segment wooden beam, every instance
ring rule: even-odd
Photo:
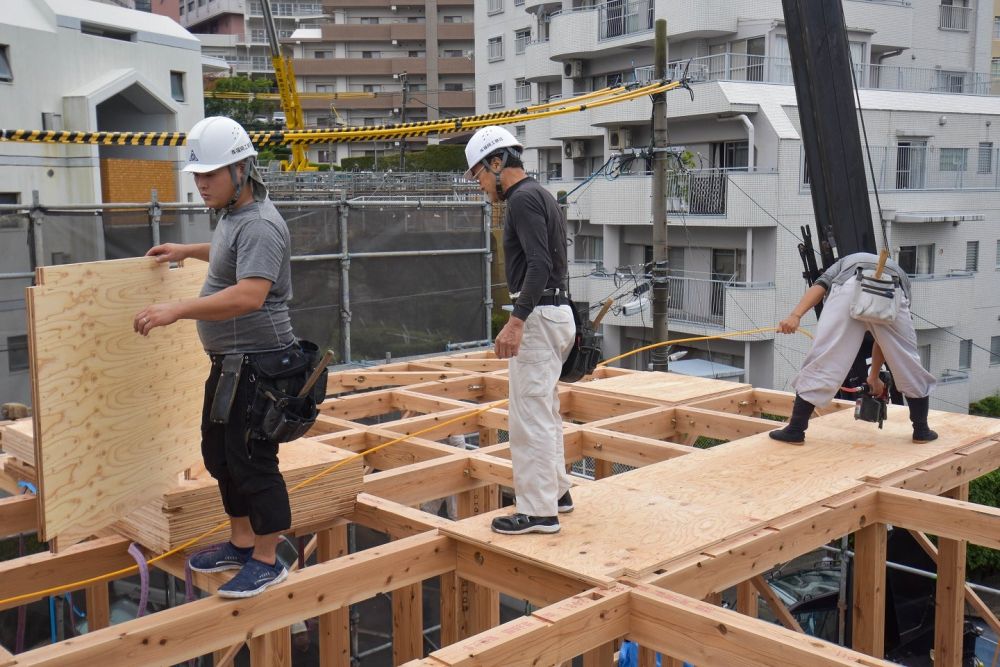
[[[393,539],[411,536],[451,524],[450,520],[404,505],[366,493],[358,494],[354,511],[348,518],[353,522],[387,534]]]
[[[577,594],[592,587],[592,583],[548,570],[497,552],[487,550],[471,544],[457,543],[457,572],[462,578],[528,601],[537,606],[549,605]]]
[[[451,667],[477,667],[488,665],[511,667],[529,667],[537,665],[557,665],[585,651],[608,643],[628,631],[629,588],[622,586],[616,586],[607,590],[592,590],[537,611],[530,616],[522,617],[453,645],[444,647],[430,655],[439,663],[417,663],[426,665],[441,664]]]
[[[692,408],[677,407],[674,416],[677,431],[707,437],[726,440],[733,440],[746,437],[774,429],[775,421],[726,413],[720,413]]]
[[[226,600],[216,597],[203,599],[92,633],[61,644],[41,648],[17,656],[17,665],[65,667],[101,664],[174,664],[292,624],[305,618],[335,610],[385,592],[455,570],[455,551],[450,539],[434,535],[418,535],[324,563],[320,563],[289,575],[287,580],[266,590],[256,597],[244,600]]]
[[[319,641],[319,661],[321,665],[332,667],[351,667],[350,610],[347,606],[319,615],[318,637]],[[349,549],[347,533],[347,525],[342,525],[317,533],[317,562],[327,562],[347,556]]]
[[[34,494],[21,494],[0,499],[0,536],[16,535],[20,533],[37,531],[37,515],[38,511],[37,500]]]
[[[994,438],[986,438],[954,452],[948,452],[911,468],[875,480],[881,487],[892,487],[937,495],[1000,468],[1000,446]]]
[[[931,496],[926,494],[898,489],[880,489],[878,493],[878,521],[955,540],[963,540],[994,549],[1000,549],[1000,509],[951,498]]]
[[[805,635],[670,591],[646,585],[639,585],[631,591],[631,617],[628,638],[659,652],[675,656],[702,667],[727,667],[733,665],[744,667],[788,667],[877,666],[892,667],[890,663]]]
[[[627,434],[605,429],[589,428],[582,433],[582,454],[632,466],[640,467],[688,454],[695,450],[691,447],[634,435]]]
[[[771,610],[782,626],[790,630],[801,633],[803,630],[801,626],[795,618],[789,611],[784,603],[774,592],[762,576],[759,575],[752,578],[750,582],[757,594],[764,598]],[[753,616],[756,617],[756,609],[755,607]]]
[[[779,563],[817,548],[835,539],[867,525],[875,513],[877,489],[872,486],[848,492],[821,504],[793,512],[761,527],[705,547],[688,557],[678,559],[647,579],[648,583],[665,587],[688,596],[701,599],[711,592],[728,588],[737,584],[751,576],[764,573]]]
[[[92,632],[96,630],[102,629],[110,626],[110,608],[108,582],[103,582],[87,587],[86,592],[86,611],[88,632]]]
[[[30,594],[53,587],[60,586],[102,575],[135,564],[134,560],[127,552],[130,541],[120,537],[105,537],[75,545],[56,554],[46,552],[30,555],[0,563],[0,600]],[[46,597],[42,595],[32,595],[28,598],[11,604],[0,604],[0,610],[14,607]]]
[[[386,470],[365,476],[362,490],[366,493],[406,505],[413,505],[483,486],[483,482],[476,479],[469,473],[470,467],[469,455],[465,453],[456,453],[455,448],[450,448],[449,455],[439,459],[412,464],[400,469]]]
[[[875,523],[861,529],[855,533],[855,552],[853,586],[852,621],[852,640],[853,648],[878,658],[884,657],[885,610],[886,598],[885,582],[887,538],[887,528],[885,523]]]
[[[615,663],[614,659],[615,647],[614,642],[608,642],[586,652],[582,654],[582,667],[612,667]]]
[[[960,667],[962,663],[963,643],[964,600],[967,542],[961,539],[948,539],[939,535],[935,604],[934,663],[940,667]],[[946,497],[959,501],[967,501],[969,488],[966,483],[946,493]]]
[[[513,486],[513,475],[512,464],[509,458],[500,458],[495,454],[469,453],[468,466],[472,477],[476,479],[502,485]]]

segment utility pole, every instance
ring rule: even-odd
[[[653,158],[652,209],[653,239],[652,298],[653,339],[658,343],[668,340],[669,270],[668,264],[667,213],[668,160],[667,109],[666,92],[653,94]],[[659,81],[666,80],[668,51],[666,19],[657,19],[655,25],[654,78]],[[668,371],[668,351],[664,346],[651,350],[652,370],[664,372]]]
[[[401,125],[406,123],[408,91],[408,86],[407,73],[405,70],[398,76],[402,83],[402,101],[400,109],[401,113]],[[405,137],[400,137],[400,171],[405,171],[405,151],[406,141]]]

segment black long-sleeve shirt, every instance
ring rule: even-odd
[[[506,190],[507,207],[504,232],[505,270],[509,292],[520,293],[514,304],[513,315],[525,321],[538,302],[544,290],[551,288],[564,288],[567,266],[566,226],[560,209],[554,197],[532,178],[527,177]]]

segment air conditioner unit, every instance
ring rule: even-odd
[[[623,127],[614,128],[609,131],[609,150],[621,150],[632,147],[632,141],[631,128]]]
[[[582,60],[569,60],[564,63],[564,76],[567,78],[579,78],[583,77],[583,70],[584,68]]]
[[[390,7],[390,11],[395,12],[397,11],[397,6],[395,5],[391,5]]]
[[[391,42],[391,44],[395,46],[399,43],[397,39],[392,39]]]
[[[571,140],[564,142],[564,156],[571,159],[584,158],[586,149],[584,140]]]
[[[396,115],[400,114],[401,111],[399,107],[394,107],[392,111],[393,114]]]

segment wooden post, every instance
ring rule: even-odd
[[[447,646],[456,643],[459,639],[459,577],[453,571],[439,576],[440,590],[440,621],[441,625],[440,636],[441,646]]]
[[[640,646],[638,652],[638,667],[656,667],[656,652],[652,649]]]
[[[399,665],[413,660],[417,660],[423,657],[423,632],[422,597],[422,583],[417,583],[391,591],[393,628],[392,632],[393,664]]]
[[[464,639],[499,625],[499,591],[459,578],[458,583],[459,611],[459,639]],[[460,518],[466,518],[494,510],[499,507],[499,488],[496,484],[483,487],[464,492],[458,495],[457,510]]]
[[[342,608],[319,616],[319,644],[320,664],[332,667],[350,667],[351,657],[350,628],[350,607]],[[329,561],[348,554],[347,525],[341,525],[317,533],[317,559],[321,562]]]
[[[595,480],[604,479],[613,476],[613,462],[607,460],[594,458]]]
[[[86,588],[86,596],[87,622],[89,632],[109,627],[110,623],[110,614],[108,582],[100,582]]]
[[[963,540],[955,540],[939,538],[937,565],[937,576],[935,608],[934,664],[938,667],[960,667],[963,646],[964,596],[967,542]],[[968,485],[964,484],[940,495],[945,497],[963,501],[968,501]]]
[[[479,446],[484,447],[498,444],[498,434],[496,429],[481,429],[479,432]]]
[[[855,561],[854,565],[852,637],[854,649],[877,658],[884,657],[884,632],[886,596],[885,583],[887,532],[885,524],[872,524],[855,532]]]
[[[614,661],[614,643],[608,643],[591,650],[582,655],[582,661],[583,667],[611,667]]]
[[[737,597],[736,610],[742,614],[751,617],[756,618],[758,614],[758,593],[752,581],[748,580],[737,585]]]
[[[251,667],[292,667],[291,640],[290,626],[266,634],[253,637],[248,643],[250,654],[250,661]]]

